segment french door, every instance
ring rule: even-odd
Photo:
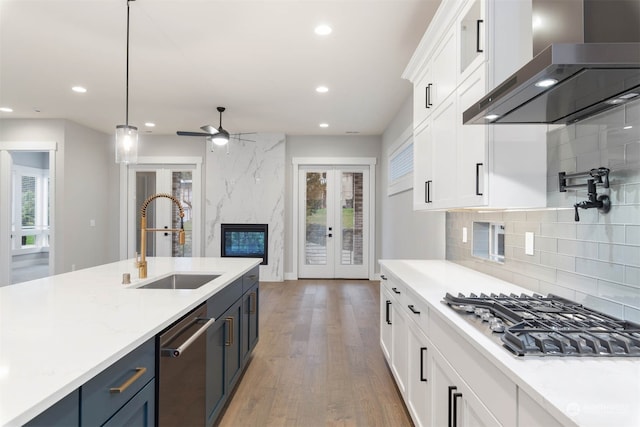
[[[149,196],[160,193],[169,194],[178,199],[184,213],[183,223],[185,231],[186,241],[184,245],[179,245],[178,234],[169,231],[165,232],[147,232],[147,245],[146,256],[153,257],[188,257],[200,255],[199,234],[200,220],[195,220],[199,215],[200,198],[199,171],[196,165],[177,165],[139,164],[129,166],[128,189],[129,208],[128,221],[128,239],[127,250],[129,259],[140,252],[140,233],[141,205]],[[181,225],[178,206],[168,198],[160,197],[152,201],[146,209],[147,223],[147,229],[179,229]]]
[[[299,226],[298,263],[298,278],[368,278],[369,270],[369,223],[370,219],[369,194],[369,166],[300,166],[298,184],[299,194],[298,222]]]

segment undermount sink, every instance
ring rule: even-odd
[[[138,287],[135,289],[196,289],[221,276],[220,275],[212,274],[172,274]]]

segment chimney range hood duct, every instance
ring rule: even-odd
[[[538,49],[541,43],[546,47],[530,61],[463,113],[463,124],[570,124],[632,100],[640,100],[640,0],[533,0],[533,12],[542,11],[559,23],[565,34],[537,34],[534,28],[534,49]],[[580,34],[580,43],[568,43],[576,40],[576,34]],[[577,24],[567,21],[579,17]]]

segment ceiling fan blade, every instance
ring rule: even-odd
[[[211,136],[211,134],[207,133],[199,132],[179,131],[177,131],[177,135],[184,136],[194,136],[203,137]]]
[[[206,132],[207,132],[212,135],[215,134],[219,133],[218,129],[217,129],[211,125],[205,125],[199,128]]]
[[[257,141],[253,140],[241,138],[239,136],[235,136],[233,135],[229,137],[235,141],[250,142],[255,142]]]

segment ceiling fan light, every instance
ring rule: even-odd
[[[226,145],[229,141],[229,133],[225,130],[221,128],[220,127],[217,134],[213,135],[211,138],[211,140],[215,145],[222,146]]]

